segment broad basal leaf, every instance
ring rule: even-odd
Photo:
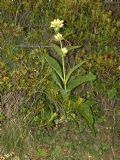
[[[62,70],[60,64],[52,57],[48,55],[46,55],[45,58],[54,71],[56,72],[63,82],[62,74]]]
[[[59,77],[55,71],[52,71],[52,77],[55,82],[59,87],[61,90],[62,88],[61,81]]]
[[[67,85],[67,89],[71,91],[71,90],[75,88],[81,84],[86,82],[95,80],[96,78],[96,76],[94,74],[90,73],[87,75],[83,76],[79,76],[73,79],[69,80]]]
[[[79,109],[78,109],[81,115],[86,121],[87,123],[90,127],[93,126],[94,122],[94,120],[92,112],[90,107],[92,106],[88,105],[89,104],[85,102],[83,103],[79,106]]]
[[[85,63],[85,61],[83,61],[81,62],[69,70],[69,71],[66,77],[66,84],[69,79],[72,73],[76,70],[81,66],[83,66],[81,65]]]

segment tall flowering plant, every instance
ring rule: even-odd
[[[55,33],[54,38],[55,41],[59,42],[59,45],[55,44],[56,43],[52,44],[52,46],[57,53],[61,58],[61,63],[59,63],[56,59],[49,55],[45,55],[47,56],[45,57],[47,61],[52,68],[52,72],[53,78],[56,84],[59,88],[59,90],[61,93],[63,97],[63,99],[65,99],[70,95],[71,91],[81,84],[88,81],[92,81],[95,80],[95,75],[94,75],[91,73],[88,74],[83,76],[84,75],[80,75],[76,77],[73,76],[73,72],[83,65],[85,62],[86,61],[82,61],[73,67],[68,70],[67,69],[65,66],[65,58],[70,51],[76,49],[80,47],[78,46],[70,46],[72,47],[63,46],[64,36],[60,33],[60,29],[64,26],[64,22],[63,20],[55,19],[56,20],[52,21],[50,27],[53,28]]]
[[[55,19],[55,20],[51,22],[51,28],[53,28],[55,32],[54,39],[56,42],[57,40],[57,44],[53,43],[52,46],[57,54],[59,55],[61,60],[60,62],[51,56],[50,55],[46,55],[45,57],[47,62],[48,62],[52,69],[52,76],[54,81],[58,87],[63,99],[63,104],[66,104],[66,102],[69,109],[69,105],[70,104],[74,109],[74,106],[77,107],[80,114],[86,121],[90,128],[94,129],[94,119],[92,114],[91,107],[92,106],[96,103],[95,102],[87,100],[84,99],[80,97],[77,101],[73,102],[71,98],[70,100],[71,91],[75,89],[78,86],[86,82],[95,80],[96,76],[91,73],[89,73],[85,75],[80,75],[76,76],[73,74],[74,72],[75,71],[85,63],[85,61],[82,61],[80,62],[72,68],[68,69],[65,65],[65,58],[70,51],[76,49],[80,47],[78,46],[72,46],[68,47],[63,45],[64,37],[60,32],[60,29],[64,26],[64,22],[63,20]],[[52,121],[55,117],[56,113],[54,113],[52,117]],[[69,114],[68,115],[68,116],[71,115],[73,114]],[[68,109],[68,114],[69,112],[69,110]],[[72,117],[76,118],[73,116],[72,116]]]

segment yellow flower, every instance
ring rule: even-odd
[[[56,20],[52,21],[50,26],[52,29],[53,27],[56,32],[60,30],[59,29],[63,27],[64,26],[63,22],[65,22],[63,20],[55,19]]]
[[[62,34],[58,33],[54,36],[56,41],[60,41],[64,39],[63,38]]]
[[[61,49],[64,56],[65,55],[68,53],[67,47],[66,49],[65,47]]]

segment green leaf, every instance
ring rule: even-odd
[[[96,76],[94,74],[90,73],[87,75],[83,76],[79,76],[74,79],[69,80],[67,85],[67,89],[71,91],[71,90],[75,88],[81,84],[86,82],[95,80],[96,78]]]
[[[91,107],[95,105],[97,103],[93,100],[86,100],[86,102],[85,103],[89,106]]]
[[[80,48],[82,46],[70,46],[72,47],[67,47],[68,51],[69,51]]]
[[[52,45],[51,43],[51,45],[58,54],[61,55],[63,54],[60,47],[57,45],[53,43]],[[82,47],[80,46],[73,46],[69,47],[70,46],[66,47],[68,50],[68,52],[75,49]]]
[[[70,95],[70,91],[62,89],[60,90],[63,100],[67,100],[68,99]]]
[[[62,87],[60,79],[55,71],[52,71],[52,77],[56,84],[58,85],[61,90],[62,88]]]
[[[48,55],[46,55],[45,58],[46,60],[52,68],[58,75],[61,79],[63,82],[62,71],[61,66],[59,64],[54,58]]]
[[[50,120],[49,118],[49,122],[51,122],[55,119],[57,118],[58,114],[56,112],[52,114]]]
[[[56,52],[60,55],[62,55],[62,53],[61,49],[58,45],[54,44],[50,45],[53,47]]]
[[[93,126],[94,122],[94,120],[92,112],[90,107],[92,106],[88,105],[87,100],[84,104],[83,102],[79,107],[79,109],[78,109],[81,116],[85,119],[87,123],[90,127]]]
[[[69,71],[66,77],[66,84],[69,79],[72,73],[85,63],[85,61],[83,61],[81,62],[69,70]]]
[[[113,88],[107,91],[108,98],[111,100],[114,100],[115,99],[117,95],[117,91],[116,88]]]
[[[47,152],[46,151],[42,149],[43,150],[40,149],[36,151],[36,156],[39,158],[43,158],[47,157]]]

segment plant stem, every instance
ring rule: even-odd
[[[63,80],[64,86],[65,91],[66,89],[66,80],[65,67],[65,62],[64,57],[65,56],[61,55],[62,61],[62,66],[63,72],[63,76],[64,82]],[[60,40],[60,46],[62,50],[62,42]]]
[[[66,80],[65,69],[64,56],[62,56],[62,61],[63,73],[64,84],[64,88],[66,91]]]

